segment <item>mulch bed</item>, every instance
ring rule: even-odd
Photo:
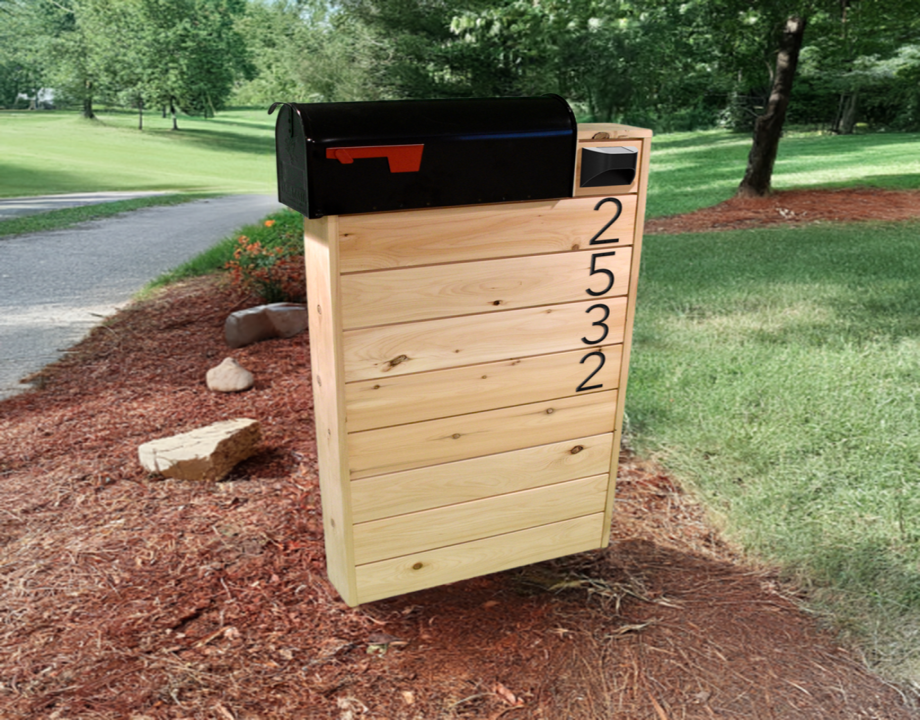
[[[710,208],[705,208],[688,214],[654,219],[646,222],[645,233],[667,234],[716,230],[728,230],[777,225],[791,225],[820,222],[850,222],[871,220],[894,221],[920,218],[920,190],[897,191],[874,188],[848,188],[839,190],[779,191],[762,198],[733,198]]]
[[[308,339],[273,340],[230,352],[223,343],[223,321],[241,303],[217,278],[192,281],[133,306],[94,331],[63,360],[32,379],[40,388],[0,403],[0,718],[23,718],[406,719],[676,720],[680,718],[897,719],[913,717],[914,698],[867,672],[860,657],[837,645],[770,569],[750,565],[722,540],[697,507],[667,475],[637,457],[622,456],[611,547],[353,608],[343,605],[325,577],[310,387]],[[150,477],[137,463],[138,444],[234,416],[257,418],[263,423],[263,449],[219,484],[200,484]],[[244,394],[213,394],[204,385],[204,373],[229,353],[257,375],[256,387]]]

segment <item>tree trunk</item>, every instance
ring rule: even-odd
[[[770,96],[764,112],[755,122],[753,144],[750,152],[746,171],[738,189],[738,196],[751,197],[763,196],[769,193],[772,174],[792,87],[806,23],[804,18],[793,16],[787,20],[782,37]]]
[[[93,98],[92,91],[93,87],[91,82],[87,81],[85,84],[85,91],[83,99],[83,105],[82,116],[86,119],[95,119],[95,115],[93,109]]]
[[[837,120],[833,129],[835,133],[846,135],[853,133],[856,125],[858,101],[858,91],[853,91],[852,93],[841,96],[840,109]]]
[[[174,101],[170,99],[169,109],[171,114],[172,122],[172,130],[176,131],[179,129],[177,123],[177,113],[175,108]]]
[[[138,111],[138,128],[141,132],[143,129],[143,98],[138,97],[137,103]]]

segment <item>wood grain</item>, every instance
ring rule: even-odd
[[[363,603],[394,595],[418,590],[596,548],[602,532],[603,513],[591,515],[466,543],[364,565],[358,567],[359,601]]]
[[[355,579],[348,461],[346,440],[341,315],[338,309],[338,289],[337,246],[331,239],[335,235],[336,217],[315,220],[305,219],[304,229],[306,276],[310,294],[308,314],[312,376],[318,459],[328,574],[333,584],[348,604],[357,604]]]
[[[352,479],[395,472],[493,454],[613,431],[617,390],[602,392],[405,425],[348,434],[348,449]]]
[[[559,253],[588,248],[588,242],[612,216],[610,203],[594,212],[597,198],[566,198],[560,200],[457,207],[344,216],[339,217],[339,243],[343,273],[371,270],[551,253]],[[624,206],[620,217],[604,238],[619,238],[619,246],[632,245],[636,216],[636,195],[625,195],[619,198]]]
[[[599,346],[605,359],[602,367],[592,376],[601,363],[597,356],[585,357],[595,349],[587,347],[569,352],[513,359],[484,364],[349,383],[345,387],[347,428],[351,432],[452,416],[580,394],[576,389],[582,385],[586,388],[599,387],[588,392],[615,389],[619,381],[621,345]]]
[[[450,505],[605,473],[609,470],[613,434],[607,433],[503,453],[353,481],[351,485],[353,522],[358,523]]]
[[[441,317],[465,315],[564,303],[580,299],[624,295],[628,292],[631,248],[598,246],[589,250],[557,255],[542,255],[352,274],[343,276],[341,282],[343,325],[345,329],[416,321]]]
[[[524,529],[603,511],[606,503],[608,475],[604,474],[435,509],[358,524],[354,528],[355,560],[359,565]]]
[[[626,297],[618,297],[535,308],[528,308],[489,314],[421,321],[414,323],[344,331],[345,382],[350,382],[560,352],[588,347],[583,338],[593,341],[603,338],[603,344],[616,344],[622,341],[626,314]],[[603,309],[590,309],[598,304],[610,309],[606,322],[608,330],[605,338],[603,328],[592,325],[605,317]]]

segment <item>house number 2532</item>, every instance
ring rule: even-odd
[[[609,328],[606,323],[610,314],[610,308],[604,303],[596,303],[587,308],[586,312],[593,320],[591,327],[599,329],[582,337],[582,342],[589,346],[600,344],[608,336]],[[601,288],[586,288],[586,294],[595,297],[601,296],[612,290],[615,280],[612,270],[597,267],[598,259],[615,255],[616,251],[592,253],[589,275],[591,277],[598,275],[604,277],[606,284]],[[581,358],[580,365],[596,363],[590,373],[576,388],[576,392],[595,390],[602,388],[604,383],[589,384],[606,363],[606,357],[602,349],[598,348],[591,351]],[[619,238],[604,239],[603,236],[619,217],[622,212],[622,203],[616,198],[608,197],[599,201],[593,209],[598,212],[603,205],[611,202],[616,212],[599,231],[588,241],[591,246],[619,243]]]

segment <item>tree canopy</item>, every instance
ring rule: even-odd
[[[613,121],[650,127],[660,132],[719,126],[766,133],[766,116],[776,143],[786,120],[851,134],[859,123],[893,130],[920,128],[920,16],[903,0],[0,0],[0,106],[28,102],[37,107],[40,89],[53,89],[56,99],[77,103],[89,118],[97,101],[137,108],[141,125],[143,108],[169,108],[192,114],[209,116],[229,102],[267,105],[276,100],[321,101],[520,95],[554,92],[566,97],[582,120]],[[783,39],[793,18],[802,24],[791,57]]]

